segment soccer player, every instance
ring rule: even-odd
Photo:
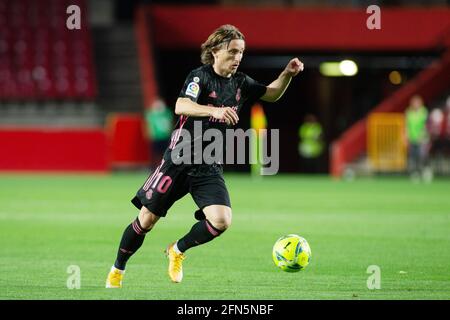
[[[106,280],[106,288],[117,288],[121,287],[127,261],[141,246],[147,233],[153,228],[160,218],[166,216],[167,212],[174,203],[189,192],[199,209],[193,214],[197,220],[188,233],[168,246],[165,251],[169,261],[168,273],[171,280],[176,283],[181,282],[183,277],[182,263],[185,258],[185,252],[194,247],[208,242],[221,235],[231,224],[232,210],[228,192],[222,174],[222,167],[221,163],[175,164],[172,159],[176,159],[172,153],[177,152],[179,144],[188,143],[193,147],[194,133],[194,122],[201,122],[203,131],[209,128],[215,128],[224,133],[226,129],[236,124],[239,120],[238,114],[243,105],[249,105],[259,99],[269,102],[275,102],[282,96],[293,77],[303,70],[303,63],[297,58],[292,59],[277,78],[266,87],[245,74],[237,71],[245,50],[245,42],[243,34],[233,25],[223,25],[214,31],[201,46],[201,60],[204,65],[192,71],[187,77],[175,106],[175,113],[180,116],[170,144],[166,151],[160,164],[138,191],[132,202],[140,211],[138,217],[125,229],[119,247],[116,260]],[[193,138],[189,141],[180,138],[182,129],[188,130]]]

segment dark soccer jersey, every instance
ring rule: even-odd
[[[248,105],[253,103],[266,93],[266,87],[245,74],[241,72],[237,72],[229,78],[223,77],[215,73],[211,65],[204,65],[190,72],[178,97],[187,98],[201,105],[205,105],[217,107],[231,107],[238,113],[244,105]],[[190,144],[191,154],[194,158],[198,156],[198,149],[194,150],[194,145],[203,139],[203,134],[207,129],[214,128],[220,130],[225,141],[225,130],[233,125],[228,125],[223,121],[215,119],[212,117],[194,117],[181,115],[175,130],[172,135],[172,139],[167,154],[169,155],[176,150],[182,149],[186,144]],[[207,175],[216,174],[222,171],[221,163],[203,164],[192,164],[188,174],[193,175]],[[181,135],[180,129],[184,129],[188,131],[191,137],[190,141],[184,141]],[[201,121],[201,130],[194,130],[195,121],[198,128]],[[203,141],[201,150],[203,150],[208,143]]]

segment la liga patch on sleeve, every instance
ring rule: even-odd
[[[190,82],[187,87],[185,94],[192,97],[197,98],[198,95],[200,90],[199,84],[195,82]]]

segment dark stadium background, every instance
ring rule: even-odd
[[[240,68],[244,72],[263,83],[269,83],[275,79],[284,67],[284,63],[297,55],[305,64],[305,71],[298,77],[293,80],[291,85],[280,101],[273,103],[262,102],[268,121],[268,128],[281,128],[280,133],[280,172],[299,172],[300,157],[297,151],[298,137],[298,129],[307,113],[317,114],[324,129],[325,138],[328,145],[353,124],[365,116],[378,102],[393,92],[397,87],[389,82],[388,75],[391,70],[396,69],[396,64],[403,62],[407,65],[402,71],[404,78],[412,77],[427,63],[438,57],[439,52],[405,53],[386,53],[387,57],[382,53],[375,54],[356,52],[347,52],[339,54],[324,52],[259,52],[249,49],[246,53]],[[160,72],[159,81],[162,93],[172,108],[181,89],[175,83],[182,84],[189,71],[200,65],[199,50],[181,51],[173,51],[161,50],[157,55],[157,68]],[[319,83],[325,79],[319,74],[318,57],[325,57],[331,61],[339,61],[345,59],[350,59],[359,62],[359,71],[357,76],[345,78],[330,78],[324,80],[330,84],[330,104],[320,103],[321,88]],[[248,128],[250,124],[250,108],[242,110],[239,127]],[[320,159],[320,166],[322,174],[328,172],[329,153],[327,149]],[[247,166],[233,166],[233,170],[248,170]],[[380,63],[386,66],[386,62],[390,67],[379,67]]]
[[[39,80],[34,79],[25,83],[23,95],[20,90],[8,95],[8,83],[3,83],[4,93],[0,98],[1,131],[13,135],[29,128],[57,128],[76,136],[76,130],[88,127],[97,130],[97,138],[105,140],[87,148],[93,148],[96,159],[91,161],[83,155],[82,138],[72,137],[79,144],[70,151],[56,144],[51,149],[52,142],[41,142],[50,149],[21,155],[20,139],[28,139],[19,135],[12,146],[6,142],[2,145],[4,149],[11,149],[10,156],[0,163],[0,170],[56,170],[71,171],[146,168],[149,159],[155,163],[144,136],[139,136],[136,130],[145,130],[145,123],[138,119],[155,95],[147,97],[148,85],[143,76],[152,76],[160,94],[172,111],[178,94],[187,73],[200,65],[200,41],[197,45],[182,46],[184,39],[177,38],[176,33],[156,34],[160,24],[150,14],[154,7],[178,8],[198,5],[201,10],[205,8],[232,9],[235,15],[242,7],[245,13],[275,10],[310,12],[320,18],[320,12],[358,12],[363,19],[369,16],[365,11],[368,5],[375,4],[395,14],[425,16],[431,7],[436,17],[449,15],[445,1],[374,1],[274,1],[86,1],[16,1],[2,0],[3,22],[9,27],[2,32],[9,58],[1,63],[10,72],[9,77],[17,77],[16,85],[20,86],[20,76],[34,77],[40,62],[32,61],[33,43],[41,38],[32,36],[33,19],[27,17],[29,7],[38,12],[42,24],[49,19],[53,25],[49,30],[47,59],[59,61],[59,56],[51,56],[51,49],[60,50],[54,42],[66,38],[66,55],[62,63],[70,63],[60,71],[48,69],[47,73],[56,73],[53,86],[62,87],[61,72],[69,73],[68,78],[78,77],[79,72],[69,66],[82,58],[87,64],[87,77],[68,84],[75,88],[86,87],[87,91],[75,92],[67,90],[44,99],[38,91],[30,92],[30,88],[39,88]],[[356,150],[342,149],[344,153],[351,152],[349,159],[341,163],[338,171],[332,167],[335,162],[331,149],[333,144],[359,120],[365,120],[369,113],[445,53],[448,33],[445,28],[445,21],[438,20],[435,27],[439,35],[435,43],[430,45],[412,44],[412,50],[387,42],[363,50],[338,48],[334,44],[324,48],[291,48],[254,48],[251,37],[240,69],[266,85],[276,78],[290,58],[299,57],[305,64],[305,71],[294,79],[282,99],[275,103],[262,103],[268,122],[268,128],[280,128],[280,172],[309,173],[300,165],[298,129],[307,113],[316,114],[324,130],[325,149],[318,161],[321,173],[331,173],[335,176],[341,175],[345,166],[364,161],[366,155],[361,135]],[[350,58],[357,63],[359,70],[354,77],[325,77],[319,73],[319,64],[325,61],[338,61]],[[82,9],[82,30],[63,31],[67,13],[61,11],[71,4],[79,4]],[[66,161],[70,152],[76,155],[73,162],[86,162],[86,166],[60,163],[56,166],[42,157],[56,151]],[[425,100],[429,109],[441,106],[449,89],[447,84],[447,90],[440,89]],[[24,66],[15,60],[13,47],[22,37],[30,42],[19,60],[29,59]],[[73,53],[70,41],[77,34],[83,34],[86,42],[81,56],[75,44]],[[250,124],[250,107],[242,111],[239,127],[248,128]],[[329,33],[327,21],[317,21],[318,34],[325,36]],[[401,84],[391,84],[388,73],[398,70],[402,78]],[[146,35],[142,36],[142,24],[138,18],[146,7]],[[227,166],[227,171],[249,171],[249,165]],[[148,42],[153,59],[142,54],[143,42]],[[152,61],[153,72],[146,70],[142,64]],[[195,23],[196,29],[203,26],[203,17]],[[62,143],[66,137],[54,135],[55,139]],[[54,6],[47,18],[46,6]],[[342,41],[351,43],[353,39],[342,36]],[[223,12],[221,21],[227,21],[227,11]],[[193,23],[186,17],[187,31]],[[374,29],[372,35],[383,32]],[[15,19],[14,12],[23,17]],[[398,22],[403,29],[406,22]],[[206,35],[212,30],[201,30]],[[382,33],[384,38],[391,30]],[[270,20],[262,25],[270,26]],[[396,109],[408,107],[404,104]],[[83,84],[86,78],[90,84]]]

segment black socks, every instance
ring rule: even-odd
[[[120,270],[125,270],[126,264],[129,259],[142,245],[144,241],[146,233],[147,233],[152,229],[144,230],[141,226],[137,217],[124,231],[122,237],[117,255],[117,258],[114,264],[114,267]],[[192,226],[191,230],[177,242],[177,247],[182,253],[191,248],[208,242],[219,236],[224,231],[216,229],[208,220],[203,219]]]
[[[115,268],[122,270],[125,270],[125,267],[128,260],[141,246],[145,238],[146,233],[152,229],[147,230],[143,229],[140,224],[137,217],[136,220],[127,227],[124,232],[122,237],[117,255],[117,258],[114,264]]]
[[[177,242],[177,246],[180,251],[184,252],[190,248],[206,243],[210,241],[224,232],[219,230],[212,226],[212,224],[207,220],[205,219],[200,221],[193,225],[190,231],[182,238]]]

